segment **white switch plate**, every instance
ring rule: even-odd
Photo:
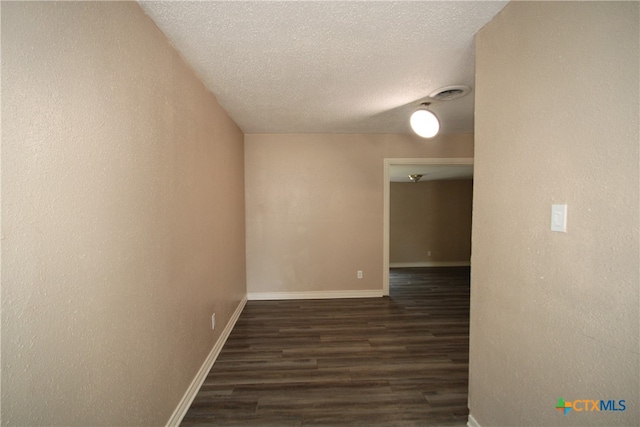
[[[357,277],[358,279],[362,279],[363,277],[363,271],[359,270],[357,272]]]
[[[558,205],[554,204],[551,210],[551,230],[558,232],[566,232],[567,224],[567,204]]]

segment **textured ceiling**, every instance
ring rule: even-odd
[[[408,116],[436,88],[458,84],[474,87],[474,34],[503,8],[506,2],[414,1],[247,1],[140,1],[141,6],[190,64],[245,133],[409,133]],[[456,100],[433,103],[432,109],[440,116],[444,133],[473,131],[473,90],[470,95]]]

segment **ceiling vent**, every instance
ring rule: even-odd
[[[464,96],[468,94],[471,90],[468,86],[460,85],[453,86],[449,86],[441,88],[433,92],[429,96],[429,98],[439,101],[448,101],[456,99]]]

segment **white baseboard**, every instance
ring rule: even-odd
[[[391,268],[400,268],[423,267],[458,267],[471,266],[470,261],[435,261],[431,262],[427,261],[425,262],[420,262],[398,263],[390,263],[389,266]]]
[[[480,425],[470,413],[468,416],[468,418],[467,427],[481,427]]]
[[[227,339],[244,308],[247,302],[246,295],[240,302],[223,331],[199,370],[176,408],[166,424],[168,426],[179,426],[184,417],[217,358],[221,351]]]
[[[319,291],[285,292],[248,293],[248,300],[284,300],[307,299],[329,299],[352,298],[374,298],[383,296],[383,290],[353,290],[351,291]]]

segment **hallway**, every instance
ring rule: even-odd
[[[469,268],[404,268],[390,270],[390,298],[317,300],[249,301],[182,423],[186,425],[308,426],[347,425],[390,426],[465,425],[467,416],[469,302]]]

